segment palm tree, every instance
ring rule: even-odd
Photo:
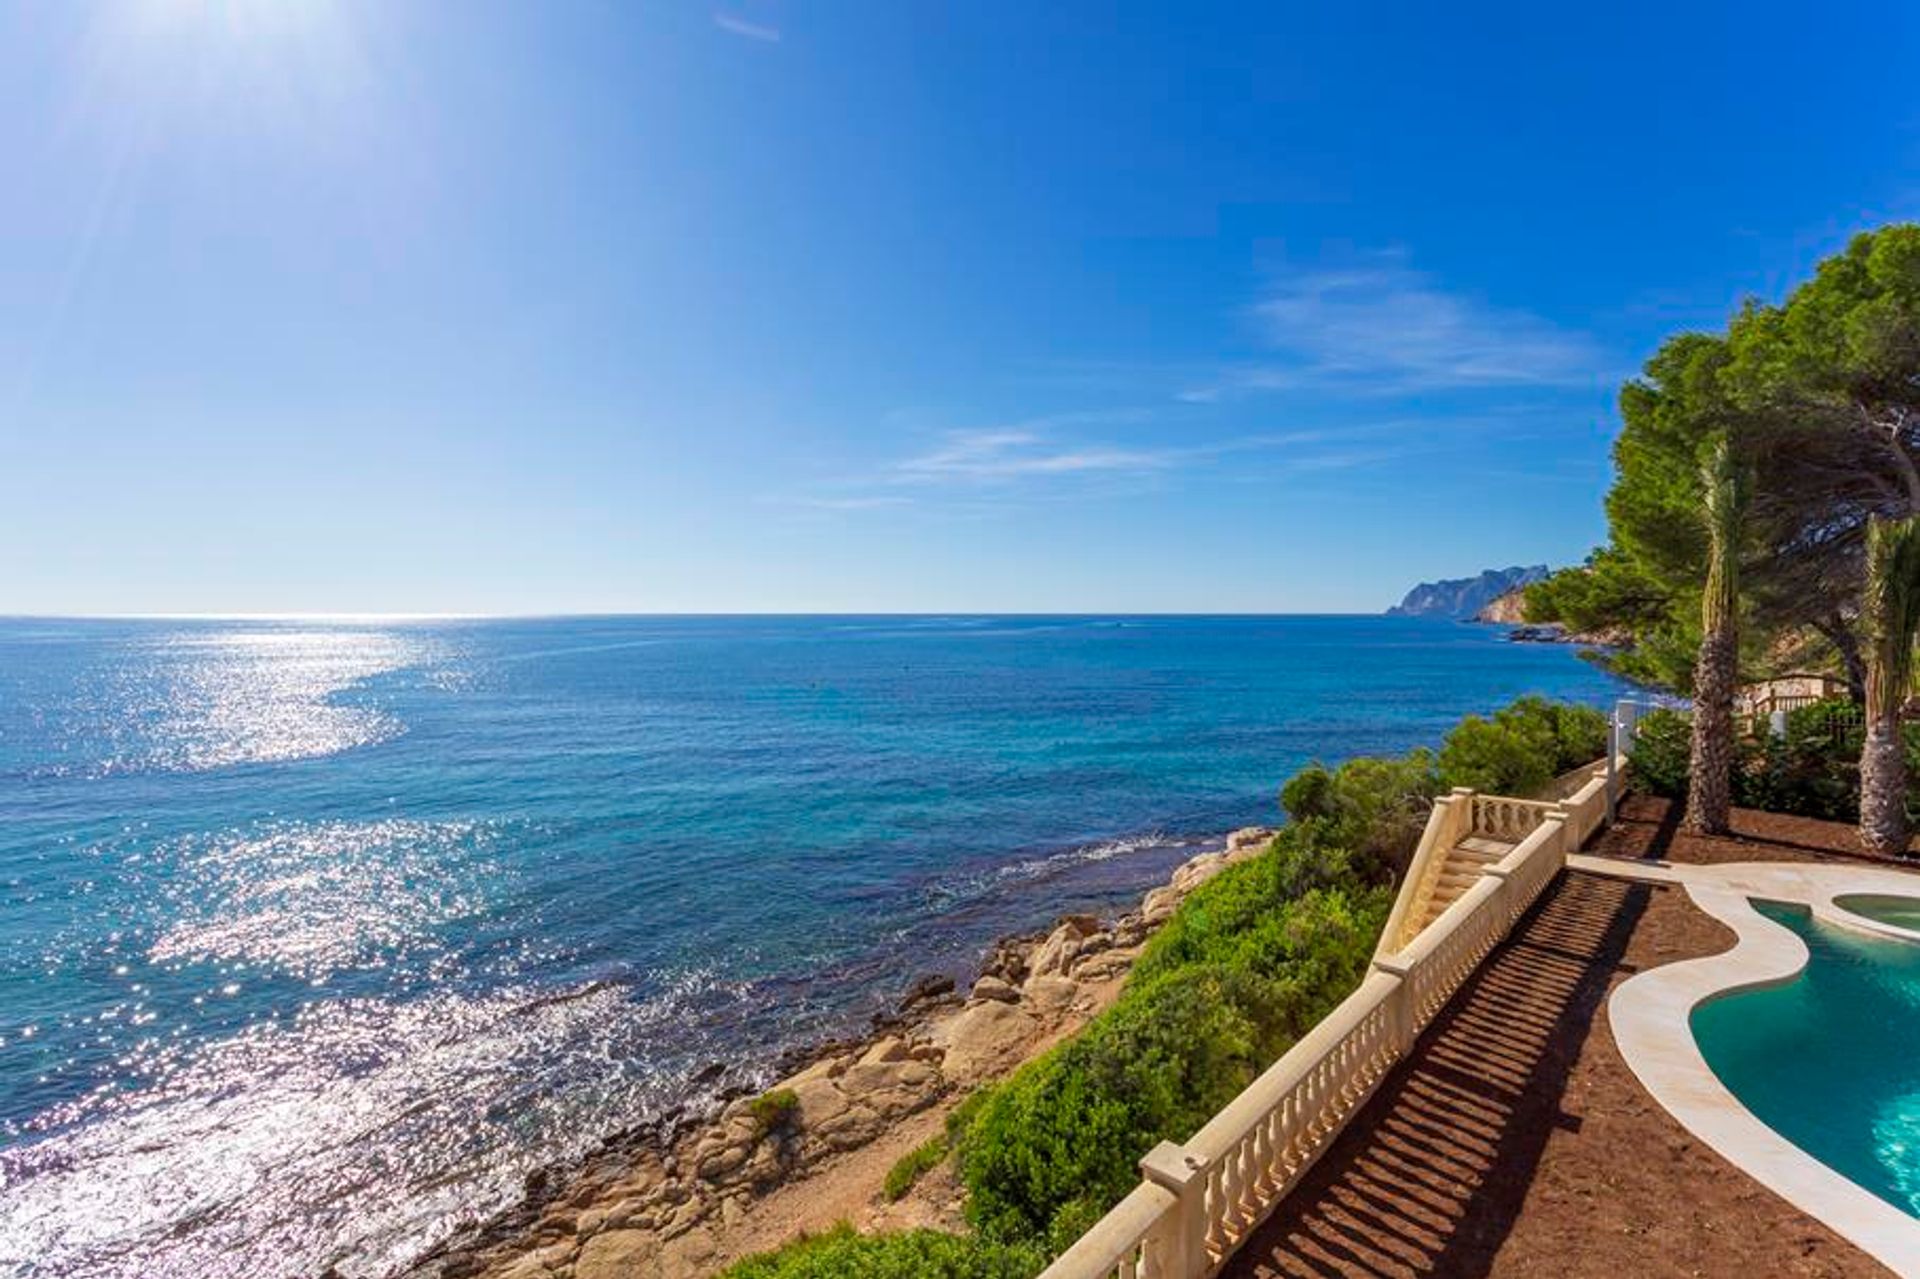
[[[1902,709],[1912,685],[1916,634],[1920,629],[1920,515],[1900,518],[1873,517],[1867,529],[1862,621],[1867,647],[1865,735],[1861,756],[1860,841],[1865,848],[1883,854],[1904,854],[1910,837],[1906,812],[1907,773],[1902,736]]]
[[[1702,599],[1702,636],[1694,671],[1694,700],[1686,826],[1697,833],[1720,834],[1729,831],[1734,740],[1732,706],[1738,674],[1739,558],[1741,530],[1748,489],[1743,464],[1729,435],[1721,434],[1702,468],[1704,513],[1708,542],[1707,576]]]

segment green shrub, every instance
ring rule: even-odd
[[[951,1147],[948,1137],[942,1132],[903,1155],[888,1171],[883,1182],[883,1195],[889,1201],[896,1201],[905,1196],[924,1174],[940,1164],[948,1155]]]
[[[1532,725],[1518,726],[1469,715],[1447,736],[1440,755],[1440,772],[1446,784],[1497,794],[1524,795],[1538,790],[1554,777],[1553,763],[1556,757],[1551,736],[1539,734]]]
[[[1001,1244],[929,1230],[919,1230],[863,1236],[844,1224],[825,1234],[796,1241],[777,1250],[740,1261],[721,1273],[721,1279],[1032,1279],[1045,1264],[1045,1259],[1031,1246]]]
[[[1538,791],[1559,774],[1604,756],[1608,723],[1604,713],[1595,708],[1530,696],[1521,698],[1488,717],[1468,716],[1447,736],[1439,757],[1439,776],[1446,785],[1470,787],[1487,792],[1524,796]]]
[[[1607,750],[1608,730],[1608,715],[1599,708],[1574,703],[1554,703],[1554,728],[1557,751],[1556,772],[1563,772],[1604,758]]]
[[[762,1133],[771,1132],[786,1125],[796,1112],[798,1105],[798,1096],[791,1088],[784,1088],[765,1093],[754,1098],[748,1105],[748,1110]]]
[[[1844,699],[1831,699],[1791,711],[1786,715],[1784,736],[1774,736],[1768,723],[1756,724],[1754,733],[1737,740],[1733,783],[1735,804],[1744,807],[1850,823],[1858,819],[1859,783],[1858,762],[1863,732],[1858,709]],[[1652,794],[1678,799],[1686,795],[1690,762],[1690,717],[1682,712],[1662,709],[1641,717],[1629,761],[1636,785]],[[1920,726],[1909,725],[1905,737],[1910,766],[1920,763]],[[1909,808],[1920,814],[1920,795],[1909,793]]]
[[[1343,998],[1362,978],[1391,896],[1358,880],[1344,849],[1319,843],[1310,825],[1286,828],[1268,851],[1224,871],[1190,895],[1144,953],[1119,1001],[1074,1038],[1021,1069],[991,1094],[958,1147],[960,1172],[970,1191],[967,1216],[984,1237],[1063,1248],[1138,1182],[1138,1159],[1161,1139],[1185,1139]]]
[[[1758,737],[1743,740],[1734,779],[1734,801],[1741,806],[1845,822],[1858,820],[1859,786],[1859,756],[1864,736],[1859,710],[1844,699],[1831,699],[1791,711],[1786,715],[1784,736],[1773,736],[1768,725],[1760,725]],[[1909,732],[1906,752],[1912,758],[1919,743]]]
[[[1655,795],[1678,798],[1685,794],[1690,763],[1690,721],[1687,715],[1670,709],[1656,709],[1642,716],[1638,721],[1628,758],[1634,784]]]
[[[1302,770],[1281,789],[1281,805],[1296,825],[1315,824],[1321,842],[1351,850],[1357,872],[1369,882],[1391,882],[1404,869],[1418,841],[1440,783],[1430,751],[1417,750],[1402,758],[1359,757],[1330,770],[1316,763]]]

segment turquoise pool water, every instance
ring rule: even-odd
[[[1859,894],[1835,898],[1835,904],[1842,909],[1878,922],[1920,932],[1920,899],[1911,897],[1871,894]]]
[[[1693,1031],[1709,1064],[1725,1085],[1760,1119],[1807,1153],[1904,1211],[1920,1217],[1920,944],[1870,937],[1816,923],[1803,908],[1759,904],[1761,913],[1798,933],[1810,948],[1809,965],[1801,977],[1783,986],[1727,996],[1699,1007],[1692,1016]]]

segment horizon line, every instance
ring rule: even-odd
[[[847,610],[604,610],[513,612],[387,612],[356,610],[331,611],[45,612],[0,612],[0,621],[217,621],[401,622],[555,620],[610,618],[799,618],[1082,617],[1105,618],[1161,617],[1271,618],[1276,617],[1394,617],[1388,610],[1257,610],[1247,611],[1150,609],[1065,611],[970,609],[924,610]]]

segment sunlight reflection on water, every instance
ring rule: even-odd
[[[334,1264],[347,1274],[379,1273],[405,1260],[421,1241],[451,1230],[477,1205],[508,1202],[535,1163],[590,1145],[586,1113],[627,1113],[670,1097],[675,1077],[636,1080],[626,1065],[643,1043],[669,1032],[709,990],[696,978],[668,996],[637,1006],[612,987],[589,988],[559,997],[522,991],[470,998],[444,992],[409,1001],[347,1000],[315,1004],[286,1024],[263,1024],[191,1055],[151,1088],[93,1102],[90,1117],[32,1144],[1,1150],[0,1274],[96,1275],[105,1279],[215,1279],[311,1275]]]
[[[91,699],[92,729],[112,744],[101,770],[152,769],[198,771],[233,765],[313,758],[390,739],[405,729],[400,719],[376,707],[335,702],[335,696],[368,679],[428,660],[431,648],[418,639],[401,633],[319,628],[177,634],[154,644],[148,659],[113,671]]]
[[[173,922],[150,948],[155,963],[209,961],[266,963],[316,981],[354,962],[389,961],[430,938],[432,929],[480,911],[486,900],[464,864],[472,861],[478,828],[474,823],[429,823],[395,820],[373,823],[276,823],[263,833],[187,841],[164,891]]]

